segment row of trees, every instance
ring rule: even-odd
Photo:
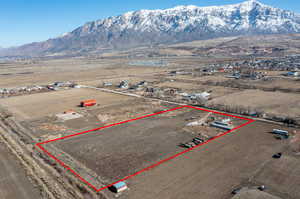
[[[233,105],[229,105],[219,104],[210,103],[205,105],[205,106],[209,108],[218,110],[242,115],[246,115],[253,116],[270,120],[284,123],[288,125],[300,125],[300,118],[296,118],[291,116],[283,115],[278,115],[270,113],[267,113],[262,110],[253,108],[248,106]]]

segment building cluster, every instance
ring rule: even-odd
[[[299,77],[300,75],[300,71],[290,71],[288,72],[283,74],[284,76],[295,77]]]
[[[65,82],[55,82],[52,84],[47,85],[47,88],[51,90],[59,90],[63,88],[76,88],[78,87],[77,84],[76,84],[72,82],[67,81]]]
[[[130,89],[141,90],[142,90],[147,87],[148,83],[147,81],[142,81],[134,85],[130,86]]]
[[[0,88],[0,97],[3,98],[12,96],[16,96],[21,95],[34,93],[51,91],[52,90],[57,90],[61,89],[66,88],[76,87],[76,84],[69,82],[55,82],[55,83],[47,85],[35,85],[27,86],[12,88]]]
[[[266,75],[266,73],[264,72],[258,72],[253,70],[250,70],[246,71],[235,71],[231,74],[226,76],[227,78],[242,79],[248,79],[255,80],[264,78]]]
[[[258,70],[263,70],[284,71],[300,71],[300,55],[292,55],[294,56],[275,57],[277,58],[267,59],[257,59],[241,61],[238,61],[230,63],[221,63],[213,64],[209,66],[209,70],[220,71],[229,72],[242,68],[250,68]]]
[[[48,90],[47,86],[43,86],[35,85],[33,86],[28,86],[12,88],[0,88],[0,96],[1,98],[13,96],[27,94],[37,92],[47,91]]]
[[[210,95],[211,95],[210,93],[205,91],[206,92],[196,93],[179,93],[179,95],[181,95],[184,100],[202,100],[206,101],[210,99]]]

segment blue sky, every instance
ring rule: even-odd
[[[241,2],[245,0],[111,0],[107,1],[101,0],[2,0],[0,7],[0,46],[5,47],[14,46],[36,41],[41,41],[58,36],[66,32],[68,32],[82,25],[86,22],[121,14],[128,11],[143,9],[159,9],[170,8],[179,5],[192,5],[203,6],[232,4]],[[277,7],[294,11],[300,13],[300,5],[299,0],[259,0],[263,3]]]

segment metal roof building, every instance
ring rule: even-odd
[[[125,182],[122,181],[117,183],[113,185],[112,184],[111,190],[114,192],[118,193],[123,191],[127,189],[128,188]]]

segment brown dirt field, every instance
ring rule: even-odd
[[[71,155],[84,164],[96,172],[110,183],[135,172],[160,160],[183,150],[183,148],[178,146],[181,142],[186,142],[191,141],[195,134],[183,131],[183,129],[186,123],[185,118],[189,118],[192,116],[200,116],[205,113],[201,111],[191,110],[181,112],[181,110],[176,110],[176,115],[170,116],[159,115],[152,117],[104,129],[80,136],[56,142],[55,144],[64,151]]]
[[[300,198],[300,188],[299,190],[300,182],[300,159],[295,157],[288,156],[284,156],[278,160],[273,160],[268,164],[255,176],[254,181],[258,184],[268,184],[268,191],[272,191],[275,193],[282,193],[282,198],[290,199],[289,198],[293,199]]]
[[[24,169],[22,168],[16,160],[14,155],[11,155],[10,152],[3,143],[0,142],[0,167],[1,165],[0,174],[0,198],[3,199],[40,199],[41,197],[38,189],[36,189],[29,179],[26,177]]]
[[[282,151],[285,147],[288,141],[279,141],[275,139],[272,134],[268,133],[274,128],[281,128],[278,126],[260,122],[255,122],[234,132],[211,142],[192,151],[184,155],[163,164],[128,181],[130,189],[127,194],[119,198],[141,199],[139,198],[150,199],[172,199],[199,198],[203,199],[222,198],[230,198],[232,190],[241,184],[247,183],[266,163],[273,161],[272,156],[275,152]],[[281,178],[287,180],[291,174],[286,175],[283,173]],[[300,197],[298,190],[294,190],[293,194],[297,194],[296,199]],[[288,187],[290,184],[281,184],[281,186]],[[265,186],[269,185],[266,181]],[[299,172],[296,173],[299,177]]]
[[[192,83],[175,82],[164,82],[162,83],[157,84],[154,86],[161,87],[166,87],[177,88],[187,90],[196,89],[200,89],[198,88],[202,86],[200,85],[199,85]]]
[[[231,199],[282,199],[278,197],[270,194],[263,191],[260,191],[256,189],[252,190],[254,189],[251,189],[247,190],[242,190],[236,195]]]
[[[87,108],[79,108],[79,113],[83,115],[83,117],[69,120],[65,121],[57,120],[56,117],[48,117],[38,118],[33,120],[27,121],[23,121],[22,124],[33,130],[35,136],[39,137],[43,140],[47,140],[47,137],[59,137],[71,134],[75,132],[80,132],[115,123],[127,120],[152,113],[168,108],[173,108],[173,106],[169,106],[167,107],[156,101],[148,101],[143,99],[135,98],[130,99],[130,100],[113,103],[103,106],[99,106]],[[168,115],[167,112],[164,116]]]
[[[199,117],[199,119],[207,114],[206,112],[190,109],[181,109],[152,117],[108,128],[82,135],[55,142],[54,145],[70,155],[83,164],[94,171],[108,184],[134,173],[160,160],[184,150],[184,148],[177,146],[183,142],[189,142],[200,133],[203,133],[203,129],[200,131],[189,132],[185,130],[186,124],[190,122],[192,118]],[[246,122],[241,120],[236,119],[236,124],[240,124]],[[221,132],[218,129],[211,127],[211,131]],[[222,116],[212,114],[213,117],[225,118]]]
[[[69,154],[89,168],[96,172],[107,184],[111,183],[130,174],[132,174],[160,160],[184,150],[179,144],[192,141],[192,139],[200,133],[206,134],[203,129],[199,131],[196,130],[192,132],[184,129],[192,116],[201,118],[208,113],[202,111],[189,109],[181,109],[152,117],[112,127],[93,132],[80,136],[73,137],[69,139],[53,142],[57,147]],[[210,127],[211,131],[221,132],[218,129]]]
[[[211,103],[220,104],[250,107],[262,110],[268,113],[272,113],[280,115],[284,115],[296,117],[300,117],[300,95],[298,94],[287,93],[277,92],[267,92],[256,90],[246,90],[244,91],[238,92],[223,96],[215,99],[211,101]]]
[[[136,99],[124,102],[121,104],[116,104],[91,110],[88,110],[89,114],[93,115],[97,117],[99,121],[103,122],[103,124],[109,124],[127,120],[141,116],[159,111],[160,111],[167,108],[167,109],[174,108],[173,106],[165,106],[160,103],[161,102],[152,101],[154,102],[144,100],[142,99],[137,99],[136,97]],[[165,113],[164,116],[169,114]]]
[[[119,77],[131,77],[139,75],[145,75],[153,73],[162,72],[167,69],[163,67],[135,67],[127,65],[128,60],[120,60],[116,59],[108,60],[97,60],[79,59],[73,58],[75,59],[63,59],[43,61],[37,61],[37,63],[25,63],[21,62],[11,63],[4,67],[0,67],[0,75],[1,80],[0,84],[0,88],[7,88],[37,84],[39,85],[52,83],[56,81],[73,81],[88,82],[92,80],[102,80]],[[2,74],[11,74],[9,75],[1,75]],[[27,74],[21,74],[23,73],[29,73]]]
[[[134,98],[99,91],[97,90],[87,89],[81,88],[83,89],[74,89],[55,91],[56,92],[43,93],[7,98],[0,99],[1,106],[7,107],[15,114],[23,119],[34,119],[49,115],[63,112],[67,110],[74,109],[72,110],[81,109],[78,106],[82,100],[91,99],[96,99],[99,106],[105,106],[110,105],[116,103],[121,103]],[[90,107],[91,109],[94,107]]]
[[[186,81],[184,80],[188,81],[201,82],[211,81],[216,82],[221,82],[229,79],[225,77],[224,74],[217,75],[215,74],[213,75],[209,75],[205,76],[195,77],[191,75],[177,75],[173,77],[169,77],[169,79],[173,79],[179,81]]]
[[[250,85],[257,86],[259,89],[268,88],[293,89],[293,90],[298,89],[300,88],[300,81],[295,81],[298,79],[290,78],[275,78],[273,79],[268,81],[260,80],[232,80],[235,81],[238,83],[245,85]]]
[[[299,156],[300,154],[300,130],[296,131],[294,131],[293,134],[292,138],[290,140],[290,149],[292,153],[294,153]]]
[[[299,89],[300,87],[300,81],[296,81],[295,79],[287,79],[277,78],[271,81],[266,81],[258,83],[257,86],[260,86],[268,88],[273,88],[275,87],[289,89]]]
[[[227,97],[225,96],[229,95],[240,92],[240,90],[239,89],[231,88],[225,88],[214,86],[206,86],[207,89],[211,91],[211,97],[212,99],[216,99],[220,97]]]

